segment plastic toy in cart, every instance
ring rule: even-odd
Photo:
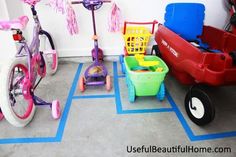
[[[125,43],[124,51],[124,55],[120,55],[119,58],[120,63],[121,67],[122,73],[125,73],[124,56],[146,54],[146,48],[149,42],[149,40],[151,36],[154,32],[155,26],[158,22],[155,20],[152,22],[124,22],[124,28],[123,35]],[[152,29],[150,32],[148,28],[144,27],[144,25],[152,25]],[[143,62],[140,64],[144,63],[144,64],[148,64],[146,61],[146,63]],[[126,26],[128,25],[133,25],[131,26]],[[139,57],[138,55],[137,57]]]
[[[156,66],[160,63],[157,61],[148,61],[144,59],[144,54],[135,54],[135,58],[138,62],[140,66],[148,67],[152,66]]]

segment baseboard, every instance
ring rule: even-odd
[[[59,54],[59,57],[87,57],[91,56],[91,49],[85,48],[81,48],[79,49],[59,49],[57,50]],[[122,47],[118,47],[116,48],[102,48],[104,55],[105,56],[117,56],[123,54],[124,54],[124,48]],[[147,49],[148,54],[151,50],[151,46],[147,47]]]

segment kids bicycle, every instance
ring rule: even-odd
[[[41,0],[32,0],[30,1],[23,1],[31,6],[31,10],[33,15],[34,23],[33,39],[30,45],[28,45],[23,35],[22,31],[26,26],[29,19],[25,16],[20,17],[16,20],[8,21],[0,21],[0,30],[6,31],[13,30],[13,39],[20,45],[17,53],[15,58],[9,61],[1,67],[0,82],[0,109],[1,113],[0,118],[5,117],[8,122],[17,127],[22,127],[27,125],[32,119],[34,115],[35,111],[35,105],[49,105],[52,110],[52,117],[57,120],[60,116],[60,105],[58,100],[55,100],[50,103],[46,102],[35,95],[34,92],[37,87],[41,81],[45,77],[47,69],[52,75],[57,71],[58,57],[54,47],[53,41],[49,33],[42,29],[35,7],[36,3]],[[40,45],[40,36],[45,35],[48,40],[51,47],[51,51],[44,51],[46,52],[39,51]],[[49,58],[53,59],[50,62]]]

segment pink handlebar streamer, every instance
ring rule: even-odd
[[[37,4],[35,3],[37,3],[41,0],[20,0],[23,1],[25,3],[30,4],[28,5],[33,5],[33,6]]]
[[[121,30],[122,22],[121,10],[120,9],[116,4],[117,3],[113,3],[112,6],[110,14],[108,20],[108,31],[111,32],[117,32]]]

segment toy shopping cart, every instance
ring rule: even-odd
[[[124,59],[125,66],[126,70],[126,83],[128,87],[128,91],[129,101],[134,103],[136,95],[137,96],[155,96],[161,101],[163,100],[165,96],[165,92],[164,79],[166,75],[169,70],[166,64],[159,57],[155,56],[146,56],[145,55],[144,60],[148,62],[155,62],[158,64],[154,66],[150,66],[146,68],[145,72],[143,68],[141,72],[139,72],[141,71],[135,68],[140,67],[138,60],[133,56],[126,56]]]
[[[136,55],[140,55],[135,58],[139,58],[139,62],[143,62],[140,64],[144,65],[148,65],[147,66],[151,64],[154,65],[156,64],[156,61],[151,61],[148,63],[143,60],[144,56],[146,53],[146,48],[149,42],[150,37],[151,37],[154,32],[155,26],[158,22],[155,20],[152,22],[125,22],[124,24],[124,28],[123,35],[125,43],[124,51],[124,55],[120,55],[119,59],[120,61],[122,73],[125,73],[124,56]],[[152,25],[152,31],[150,32],[148,28],[147,28],[142,25]],[[128,24],[134,26],[127,26]]]

